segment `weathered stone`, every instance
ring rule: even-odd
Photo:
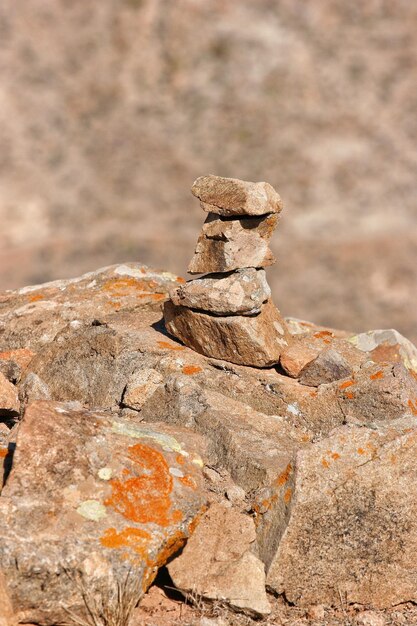
[[[153,369],[141,369],[133,374],[129,379],[122,400],[123,405],[136,410],[140,410],[145,402],[150,399],[164,379],[163,378],[160,373]]]
[[[119,313],[140,310],[142,319],[149,313],[159,312],[161,303],[168,297],[169,290],[185,281],[168,272],[158,272],[139,263],[127,263],[103,268],[76,278],[56,281],[39,285],[25,287],[13,292],[5,292],[0,299],[0,358],[15,360],[24,370],[23,359],[28,364],[36,352],[52,342],[59,332],[69,326],[74,330],[83,326],[100,323],[104,324],[115,318],[120,317]]]
[[[283,209],[283,204],[279,195],[269,183],[263,182],[254,183],[232,178],[211,175],[199,177],[194,183],[191,190],[193,194],[201,200],[201,205],[204,210],[224,216],[245,215],[253,215],[257,216],[272,213],[278,213]]]
[[[4,416],[11,413],[18,413],[20,409],[20,402],[19,402],[17,389],[0,371],[0,417]]]
[[[353,373],[353,369],[347,361],[335,350],[330,348],[320,352],[317,357],[308,363],[301,371],[299,375],[299,382],[304,385],[315,387],[327,383],[346,378]]]
[[[293,320],[288,327],[289,331],[292,335],[296,331],[290,344],[283,352],[280,359],[280,365],[289,376],[296,378],[300,376],[301,372],[306,366],[317,358],[322,351],[331,349],[336,351],[349,365],[352,371],[358,370],[363,363],[370,358],[369,356],[355,347],[346,339],[337,335],[336,331],[324,330],[315,330],[313,326],[303,333],[294,328]]]
[[[402,363],[391,365],[376,364],[369,362],[362,367],[355,375],[348,379],[334,383],[337,390],[339,402],[346,419],[350,421],[368,424],[374,421],[383,420],[392,420],[407,414],[417,415],[417,380],[412,374]]]
[[[344,426],[335,431],[330,437],[298,453],[295,477],[295,490],[289,522],[268,573],[267,583],[274,591],[285,594],[288,601],[304,606],[320,603],[338,606],[341,596],[347,602],[382,608],[417,599],[417,563],[415,557],[417,549],[417,470],[415,462],[417,451],[417,418],[407,418],[371,429],[360,427]]]
[[[298,377],[305,366],[316,358],[322,349],[317,343],[314,347],[310,342],[303,342],[299,340],[294,340],[289,345],[282,353],[280,359],[280,364],[286,374],[294,378],[298,378]]]
[[[167,330],[188,346],[197,351],[208,356],[240,364],[261,367],[267,367],[277,363],[283,348],[288,345],[288,335],[283,318],[270,300],[265,304],[258,315],[252,317],[240,316],[229,316],[225,317],[215,316],[192,310],[185,307],[178,307],[168,300],[164,308],[164,317]]]
[[[0,626],[17,626],[17,621],[11,602],[7,587],[5,578],[2,572],[0,570]]]
[[[200,439],[191,433],[164,425],[148,427],[100,413],[71,410],[67,405],[48,402],[35,402],[27,409],[20,427],[12,471],[0,499],[0,566],[7,579],[12,600],[20,621],[53,624],[68,618],[63,608],[78,612],[83,608],[79,585],[86,587],[88,594],[100,593],[106,600],[117,581],[123,584],[129,574],[138,600],[150,584],[158,569],[184,542],[205,501],[201,483]]]
[[[227,603],[236,608],[259,615],[267,615],[271,611],[265,590],[265,570],[263,564],[252,551],[256,536],[255,524],[252,518],[220,505],[214,504],[200,520],[194,533],[188,541],[181,555],[172,561],[167,567],[176,587],[186,593],[192,593],[198,596]]]
[[[10,360],[6,360],[0,359],[0,373],[4,375],[6,379],[10,382],[14,384],[19,383],[21,375],[21,370],[18,364],[14,361]]]
[[[355,617],[354,622],[354,626],[386,626],[387,622],[383,614],[379,613],[375,611],[360,611]]]
[[[417,375],[417,347],[397,331],[392,328],[387,330],[373,330],[350,337],[349,341],[359,349],[368,353],[373,361],[380,362],[402,362],[408,369],[414,371]]]
[[[254,217],[243,219],[223,219],[216,215],[209,214],[204,224],[196,246],[195,252],[187,271],[192,274],[226,272],[245,267],[252,267],[257,268],[271,265],[276,261],[269,247],[269,242],[277,223],[278,218],[274,214],[259,218]]]
[[[171,292],[170,296],[173,303],[178,306],[183,306],[211,313],[215,315],[252,315],[260,312],[262,306],[270,297],[271,291],[267,282],[265,271],[252,268],[243,268],[225,276],[221,274],[210,275],[190,281]]]

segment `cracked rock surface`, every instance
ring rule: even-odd
[[[82,609],[78,583],[64,572],[81,572],[93,592],[131,572],[143,595],[158,568],[171,559],[180,588],[187,589],[187,573],[174,556],[201,521],[200,515],[218,505],[237,513],[243,528],[251,524],[256,536],[246,557],[254,565],[257,583],[240,609],[252,614],[265,606],[265,585],[299,607],[339,605],[339,589],[346,600],[378,609],[417,599],[415,481],[415,433],[417,429],[417,373],[413,358],[415,347],[393,331],[374,331],[365,337],[292,319],[285,320],[289,343],[280,364],[259,368],[205,356],[169,337],[163,322],[162,305],[184,279],[131,262],[102,269],[81,277],[0,294],[0,360],[4,383],[14,399],[12,407],[5,394],[0,411],[0,452],[4,485],[0,497],[0,569],[6,582],[1,591],[8,596],[18,621],[52,624],[63,619],[63,607],[69,602],[77,615]],[[237,607],[238,586],[248,583],[231,557],[223,563],[232,576],[219,576],[219,565],[207,542],[207,559],[212,565],[200,574],[208,577],[200,588],[202,599],[222,595],[224,603]],[[330,350],[340,354],[352,370],[347,377],[328,382],[329,368],[315,367],[314,386],[303,384],[302,368]],[[143,503],[147,497],[156,519],[142,521]],[[222,317],[206,316],[221,323]]]

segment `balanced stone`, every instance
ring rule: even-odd
[[[269,247],[269,242],[278,220],[278,216],[274,214],[259,218],[254,217],[243,219],[224,219],[210,212],[207,218],[197,243],[196,249],[187,271],[192,274],[226,272],[245,267],[253,267],[257,268],[272,265],[275,259]]]
[[[263,182],[254,183],[232,178],[227,178],[211,175],[199,177],[192,186],[192,193],[201,200],[201,207],[206,211],[225,216],[234,216],[245,215],[258,216],[270,213],[279,213],[282,209],[283,205],[279,195],[270,184]]]
[[[244,268],[229,274],[215,274],[192,280],[176,289],[170,294],[172,302],[176,305],[205,311],[217,315],[252,315],[260,312],[262,304],[266,302],[271,295],[271,291],[266,279],[266,275],[264,269]]]
[[[164,306],[164,317],[167,330],[189,347],[200,353],[213,358],[225,360],[238,364],[259,367],[268,367],[278,363],[281,352],[288,346],[288,336],[285,323],[276,307],[269,301],[261,307],[261,313],[252,317],[236,315],[220,317],[197,311],[181,306],[177,306],[171,301],[167,301]]]

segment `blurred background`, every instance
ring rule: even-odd
[[[417,342],[417,2],[396,0],[158,0],[0,0],[0,290],[77,274],[117,262],[136,261],[184,275],[205,215],[188,189],[197,176],[209,173],[271,183],[281,195],[286,206],[272,245],[279,261],[268,272],[276,304],[286,314],[353,330],[394,327]]]

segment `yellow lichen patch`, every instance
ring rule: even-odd
[[[193,375],[198,373],[202,371],[202,368],[198,366],[192,365],[187,365],[182,368],[182,372],[187,375]]]
[[[380,370],[375,373],[371,375],[370,374],[370,379],[373,380],[382,379],[384,375],[382,370]]]
[[[168,343],[170,342],[163,341],[158,341],[157,343],[159,347],[172,350],[175,351],[180,351],[186,349],[182,346],[180,346],[173,344]]]
[[[142,444],[137,444],[128,448],[128,450],[133,472],[111,481],[112,494],[105,504],[112,507],[126,519],[139,523],[147,523],[152,522],[164,527],[175,521],[171,512],[171,502],[170,497],[173,487],[173,480],[170,474],[168,465],[163,455],[152,447]]]

